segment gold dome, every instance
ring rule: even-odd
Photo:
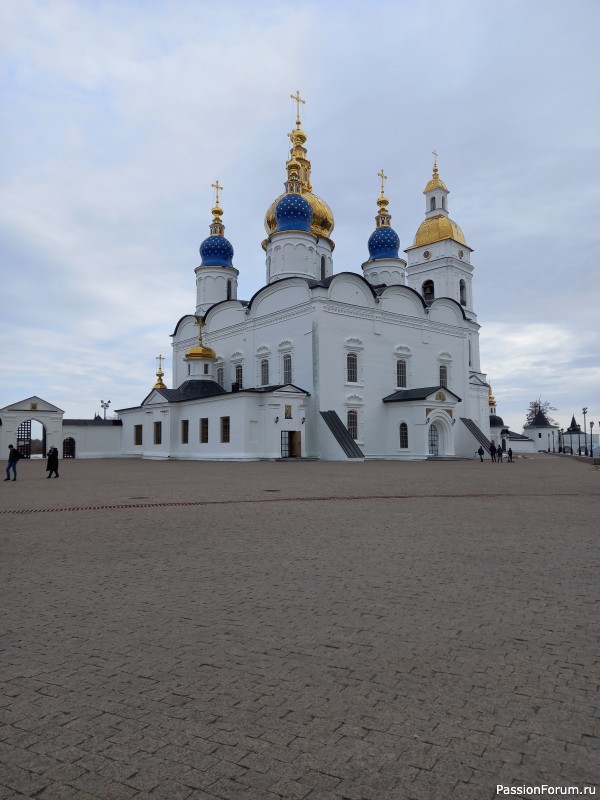
[[[204,358],[209,358],[213,359],[216,358],[216,354],[213,349],[202,345],[197,345],[188,349],[185,354],[185,358],[199,359]]]
[[[431,244],[446,239],[452,239],[466,246],[465,238],[460,226],[448,217],[442,214],[426,219],[420,225],[415,236],[413,246],[406,249],[408,250],[425,245]]]
[[[496,401],[494,397],[493,398],[492,388],[493,387],[489,386],[488,395],[488,403],[490,407],[495,406],[496,406]]]
[[[433,173],[432,177],[427,184],[423,192],[425,194],[433,190],[437,189],[441,189],[449,193],[449,191],[444,183],[439,176],[437,164],[434,164]]]
[[[334,227],[334,219],[332,211],[326,203],[319,197],[308,191],[303,190],[302,195],[310,204],[313,212],[313,216],[310,228],[311,232],[320,237],[330,238],[332,232]],[[286,194],[282,194],[270,205],[266,213],[264,223],[267,234],[270,235],[277,230],[277,225],[275,211],[277,204]]]

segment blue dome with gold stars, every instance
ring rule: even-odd
[[[368,240],[369,260],[374,260],[386,258],[398,258],[399,254],[400,240],[396,232],[390,227],[378,227],[371,235]]]
[[[275,209],[275,214],[277,225],[277,231],[305,231],[309,232],[313,214],[312,208],[309,202],[300,194],[292,193],[288,193],[281,198]]]
[[[211,235],[202,242],[199,249],[200,255],[202,259],[200,267],[212,267],[216,266],[227,267],[233,267],[232,260],[234,252],[233,247],[229,241],[223,235]]]

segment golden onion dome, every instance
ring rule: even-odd
[[[452,239],[462,244],[467,246],[464,235],[459,225],[445,215],[441,214],[424,220],[419,227],[414,239],[413,247],[417,247],[430,244],[447,239]]]
[[[494,397],[493,398],[492,388],[493,387],[489,386],[488,395],[488,403],[490,407],[491,407],[496,405],[496,401]]]
[[[303,190],[302,195],[310,204],[313,212],[313,216],[310,231],[314,234],[320,237],[330,238],[332,232],[334,227],[334,220],[333,213],[328,205],[319,197],[311,192]],[[264,223],[266,232],[269,236],[277,230],[277,225],[275,211],[277,204],[285,195],[285,193],[275,199],[269,207],[266,213]]]
[[[200,359],[205,358],[216,359],[216,353],[212,348],[199,344],[188,349],[185,354],[185,357],[189,359]]]

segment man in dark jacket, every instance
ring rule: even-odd
[[[9,446],[9,452],[8,463],[6,469],[6,478],[3,480],[7,481],[10,480],[10,471],[12,468],[13,474],[13,481],[16,481],[17,477],[16,466],[18,460],[20,459],[21,455],[17,449],[11,444]]]

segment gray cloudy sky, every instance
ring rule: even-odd
[[[406,248],[425,214],[423,189],[431,174],[433,148],[437,149],[440,174],[451,191],[449,210],[473,248],[475,309],[481,325],[481,358],[505,422],[520,431],[528,402],[540,396],[559,409],[554,416],[564,425],[586,405],[600,428],[599,301],[598,273],[600,234],[599,146],[600,4],[595,0],[506,0],[389,1],[205,2],[201,0],[0,0],[0,254],[2,295],[0,337],[0,407],[36,394],[64,409],[67,417],[91,417],[106,399],[116,408],[138,405],[153,385],[157,353],[167,354],[166,373],[170,377],[170,336],[179,317],[194,312],[198,247],[208,233],[215,177],[222,183],[226,235],[234,245],[240,298],[248,298],[264,283],[263,218],[268,205],[282,190],[294,108],[288,96],[298,88],[306,101],[303,118],[315,192],[326,200],[336,215],[334,269],[360,271],[377,208],[378,170],[385,167],[393,224]]]

